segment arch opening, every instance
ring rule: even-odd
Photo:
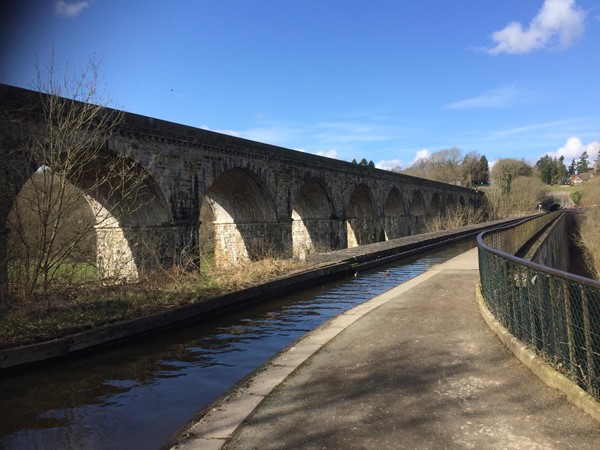
[[[201,259],[220,268],[271,257],[282,256],[284,237],[278,222],[273,200],[263,182],[251,171],[240,168],[234,168],[226,171],[217,177],[205,194],[200,213],[200,247]]]
[[[450,215],[454,213],[456,210],[456,204],[453,196],[449,194],[446,198],[446,215]]]
[[[405,205],[401,193],[397,188],[393,188],[389,193],[386,199],[384,213],[384,224],[385,238],[386,240],[398,238],[409,234],[408,225],[406,218]]]
[[[346,211],[346,220],[347,242],[348,248],[354,247],[379,241],[379,234],[373,206],[372,196],[368,187],[363,184],[359,184],[352,193]]]
[[[411,204],[411,235],[422,233],[425,229],[425,223],[426,211],[424,199],[422,193],[419,191],[415,191],[413,194]]]
[[[339,234],[333,204],[326,188],[321,181],[315,178],[309,178],[302,186],[294,198],[292,205],[292,238],[293,256],[303,260],[307,254],[325,252],[339,247]]]
[[[98,279],[107,279],[134,281],[138,278],[141,269],[156,265],[158,253],[155,248],[149,249],[150,243],[159,239],[164,242],[162,233],[156,233],[156,223],[169,223],[169,211],[162,195],[151,176],[133,160],[104,151],[89,153],[93,156],[77,165],[76,169],[60,172],[48,166],[32,163],[11,203],[11,208],[6,217],[8,258],[10,270],[9,276],[12,294],[19,298],[29,297],[40,290],[44,292],[65,286]],[[147,232],[150,225],[154,229],[153,237]]]
[[[441,199],[439,194],[438,193],[434,193],[431,199],[431,203],[429,215],[433,217],[434,216],[438,216],[440,215],[442,210],[441,205]]]

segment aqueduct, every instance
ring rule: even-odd
[[[426,221],[459,205],[479,206],[480,198],[472,189],[435,182],[261,143],[125,112],[122,120],[102,150],[109,162],[112,155],[123,155],[131,159],[133,169],[145,174],[143,191],[138,204],[128,209],[110,208],[111,200],[100,193],[90,202],[98,208],[104,208],[114,216],[96,228],[98,262],[109,272],[119,270],[127,276],[135,277],[138,271],[153,267],[157,262],[169,264],[186,254],[200,254],[200,231],[212,225],[212,239],[217,265],[259,258],[268,253],[284,257],[302,257],[308,253],[340,249],[423,232]],[[6,280],[6,256],[7,216],[28,176],[11,169],[22,140],[35,133],[40,126],[40,117],[27,111],[40,93],[0,84],[0,110],[3,114],[0,143],[4,164],[0,171],[0,249],[0,278]],[[88,173],[99,173],[104,167],[93,167]],[[74,181],[75,185],[86,183],[85,177]]]

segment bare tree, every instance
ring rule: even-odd
[[[55,68],[52,57],[51,63],[43,69],[37,66],[37,79],[33,87],[39,94],[39,100],[30,116],[37,116],[39,120],[35,127],[23,134],[30,137],[19,146],[24,162],[20,179],[28,181],[25,186],[13,186],[20,191],[7,221],[9,232],[9,275],[12,295],[18,299],[29,300],[41,295],[49,306],[49,293],[60,283],[73,283],[76,269],[82,262],[80,256],[86,242],[88,249],[96,227],[105,225],[114,226],[118,217],[136,208],[143,193],[146,175],[131,158],[106,150],[108,140],[123,120],[123,113],[105,107],[106,99],[98,92],[98,64],[92,60],[84,67],[75,72],[62,73]],[[86,207],[87,213],[80,213]]]
[[[511,192],[512,183],[514,179],[520,176],[529,176],[532,174],[533,168],[523,160],[505,158],[497,161],[492,170],[490,175],[492,180],[501,190],[504,195],[508,197]]]
[[[461,151],[454,147],[435,152],[428,157],[419,159],[409,168],[403,172],[409,175],[447,183],[456,184],[460,183],[462,179],[460,164],[461,160]]]

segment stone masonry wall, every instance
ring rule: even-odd
[[[182,254],[199,255],[198,236],[200,211],[204,198],[218,181],[224,196],[232,186],[231,192],[244,192],[244,182],[253,187],[247,191],[254,203],[235,200],[223,205],[230,218],[243,215],[249,220],[229,223],[223,220],[215,224],[216,257],[223,264],[252,259],[269,252],[279,256],[297,256],[324,248],[335,249],[385,239],[386,235],[395,237],[422,232],[427,212],[420,211],[417,218],[412,213],[411,202],[415,197],[423,198],[426,208],[431,205],[431,199],[453,197],[457,202],[479,204],[478,195],[472,190],[349,163],[125,112],[123,122],[108,142],[106,151],[128,156],[148,175],[147,192],[153,200],[134,214],[117,217],[119,230],[98,228],[98,253],[108,274],[123,270],[127,278],[134,278],[136,272],[155,269],[157,260],[162,263],[177,262]],[[4,147],[18,148],[18,140],[32,134],[39,116],[28,114],[23,116],[14,133],[0,135],[0,144]],[[28,103],[29,91],[0,84],[0,110],[15,110]],[[292,209],[299,192],[322,196],[319,208],[308,212],[306,217],[292,219]],[[354,217],[348,222],[346,215],[351,198],[360,185],[362,201],[369,201],[373,217]],[[386,214],[385,203],[391,192],[400,197],[405,211],[398,216]],[[20,187],[0,193],[1,205],[11,205]],[[14,184],[7,174],[0,171],[0,186]],[[111,268],[106,261],[116,261],[116,255],[126,255]],[[311,201],[301,202],[304,209],[311,207]],[[0,219],[5,220],[8,211],[0,211]],[[144,230],[137,233],[146,245],[142,245],[134,230]],[[317,186],[321,186],[324,192],[319,195]],[[7,269],[0,264],[0,272]],[[252,211],[243,211],[251,205]],[[309,182],[311,187],[302,191]]]

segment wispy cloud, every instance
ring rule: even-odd
[[[531,135],[533,132],[538,131],[549,130],[552,135],[563,134],[561,135],[577,132],[581,132],[581,130],[593,129],[596,125],[595,119],[579,118],[581,119],[570,119],[544,122],[526,125],[493,132],[490,137],[493,139],[500,139],[516,135],[523,134]]]
[[[66,17],[70,18],[75,17],[81,13],[84,9],[90,6],[90,3],[86,1],[83,1],[75,3],[70,3],[64,0],[58,0],[55,4],[55,14],[59,16]]]
[[[346,159],[367,157],[367,147],[370,152],[376,152],[370,144],[379,144],[388,152],[389,146],[380,143],[389,143],[402,138],[406,131],[403,127],[392,122],[393,118],[378,118],[364,117],[359,119],[323,121],[313,123],[281,121],[272,121],[260,120],[260,126],[248,128],[243,130],[212,128],[203,124],[199,128],[257,141],[296,149],[300,148],[304,151],[332,158]]]
[[[348,121],[340,121],[338,122],[321,122],[314,125],[315,131],[319,134],[316,136],[326,142],[337,142],[341,143],[350,142],[366,142],[383,141],[388,139],[392,131],[388,126],[372,122]]]
[[[493,55],[497,55],[502,53],[513,54],[523,54],[550,46],[557,42],[561,48],[566,48],[572,45],[582,34],[584,30],[585,12],[575,4],[575,0],[545,0],[537,15],[532,19],[528,27],[524,28],[520,22],[511,22],[504,28],[491,34],[492,40],[496,42],[496,46],[486,50]]]
[[[245,130],[221,129],[214,129],[206,125],[201,125],[198,127],[207,130],[242,138],[275,145],[289,146],[291,142],[294,142],[301,130],[298,128],[288,126],[278,125],[266,126],[249,128]]]
[[[455,102],[446,106],[447,109],[489,109],[506,107],[511,105],[518,101],[522,101],[522,97],[525,93],[523,90],[515,86],[508,86],[489,91],[479,96]]]

